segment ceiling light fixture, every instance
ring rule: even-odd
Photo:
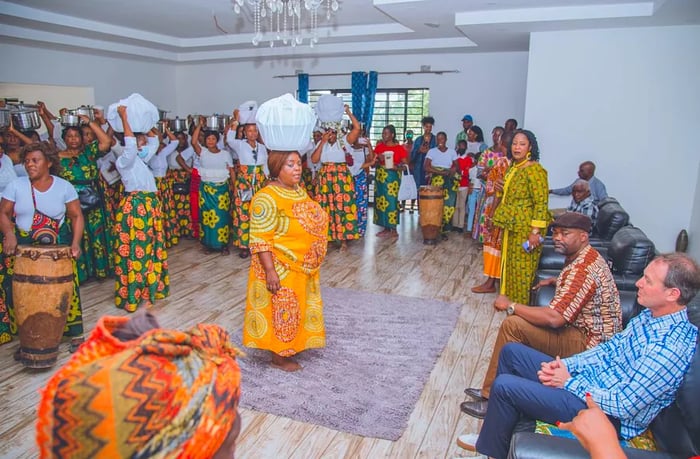
[[[330,20],[332,14],[338,10],[339,6],[338,0],[231,0],[235,12],[240,15],[246,4],[252,12],[255,32],[251,43],[256,46],[265,39],[269,39],[270,47],[274,47],[276,41],[281,41],[285,45],[295,47],[302,44],[304,39],[303,29],[310,30],[309,46],[313,47],[318,41],[318,16],[325,9],[326,20]],[[303,11],[308,11],[306,17],[308,22],[302,27]]]

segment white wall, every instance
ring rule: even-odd
[[[512,116],[521,121],[524,111],[527,70],[527,52],[514,53],[454,54],[348,57],[243,63],[220,63],[181,65],[177,68],[178,113],[230,113],[232,109],[247,100],[254,99],[259,103],[287,92],[294,94],[297,88],[297,78],[274,79],[275,75],[293,75],[297,68],[310,74],[310,89],[331,89],[350,88],[350,72],[355,71],[375,70],[380,72],[378,83],[380,88],[415,88],[426,87],[430,89],[430,110],[436,121],[434,132],[445,130],[451,140],[462,129],[461,119],[464,114],[470,113],[483,130],[488,144],[491,129]],[[421,65],[431,65],[433,70],[460,70],[455,74],[382,75],[381,71],[417,71]],[[314,77],[315,73],[343,73],[347,75],[332,77]]]
[[[94,103],[105,106],[129,95],[134,92],[138,92],[161,108],[174,110],[176,105],[175,74],[175,66],[170,64],[85,54],[69,51],[0,43],[0,54],[4,63],[0,68],[0,82],[49,85],[83,86],[94,88]],[[47,107],[56,114],[60,107]],[[76,101],[76,106],[80,105],[84,101]]]
[[[690,198],[693,203],[693,209],[690,224],[688,231],[689,235],[689,243],[688,252],[696,261],[700,262],[700,165],[698,168],[696,186],[694,199]]]
[[[598,168],[596,175],[606,183],[609,194],[616,197],[631,216],[631,221],[648,235],[662,252],[673,250],[678,231],[689,227],[698,182],[697,122],[700,118],[700,26],[591,30],[533,33],[530,42],[525,120],[525,126],[535,132],[540,142],[543,164],[548,171],[551,187],[566,186],[575,178],[578,164],[584,160],[593,160]],[[552,206],[566,205],[568,200],[552,200]],[[700,237],[697,226],[691,232]],[[700,218],[694,217],[695,226]]]

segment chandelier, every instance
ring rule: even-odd
[[[313,47],[318,41],[318,16],[325,11],[326,20],[330,20],[332,14],[338,10],[339,6],[338,0],[231,0],[235,13],[240,15],[246,3],[252,11],[255,33],[252,39],[252,44],[256,46],[264,39],[269,39],[270,47],[274,47],[276,41],[281,41],[283,45],[288,45],[294,47],[303,43],[304,38],[302,29],[310,29],[309,46]],[[306,11],[307,23],[302,27],[303,12]]]

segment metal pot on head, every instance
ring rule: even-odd
[[[166,132],[166,121],[164,120],[159,120],[156,124],[156,128],[160,134],[165,134]]]
[[[167,116],[168,110],[166,110],[158,109],[159,116],[159,120],[166,120],[167,118]]]
[[[219,115],[215,114],[210,116],[205,117],[205,130],[219,131]]]
[[[34,105],[16,105],[11,107],[10,111],[12,120],[14,127],[22,131],[33,130],[39,129],[41,126],[41,120],[39,114],[38,107]]]
[[[11,118],[11,114],[9,109],[5,108],[0,108],[0,130],[2,130],[6,129],[10,126]]]
[[[187,131],[188,129],[188,124],[187,119],[181,119],[178,116],[174,119],[169,120],[169,127],[172,132],[180,132]]]
[[[232,118],[228,115],[218,115],[219,121],[219,123],[218,128],[219,132],[224,132],[226,128],[230,123],[230,118]]]
[[[60,116],[60,121],[61,125],[65,127],[74,126],[80,126],[81,122],[80,118],[77,114],[71,113],[73,111],[70,111]]]
[[[95,119],[94,110],[91,106],[87,106],[83,105],[71,111],[72,113],[73,114],[78,115],[82,115],[86,116],[92,121]]]

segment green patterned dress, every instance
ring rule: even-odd
[[[460,179],[458,175],[447,177],[441,175],[433,174],[430,182],[431,186],[442,188],[444,196],[443,214],[441,232],[446,233],[450,226],[456,207],[457,192],[459,188]],[[443,168],[433,167],[435,169],[441,169]]]
[[[512,165],[506,173],[502,201],[495,211],[492,220],[494,225],[504,229],[502,252],[501,293],[507,295],[510,300],[522,304],[529,304],[531,287],[538,264],[542,249],[541,245],[531,252],[526,252],[522,245],[528,238],[532,227],[546,228],[552,219],[548,207],[548,184],[547,171],[538,163],[529,164],[527,161],[519,165]]]
[[[77,263],[78,275],[81,284],[91,277],[101,279],[112,275],[113,269],[110,262],[109,251],[109,227],[106,219],[104,207],[104,194],[101,189],[99,178],[99,170],[95,161],[100,155],[97,141],[85,146],[81,154],[74,158],[64,157],[60,158],[60,163],[62,167],[61,177],[71,182],[78,192],[90,186],[95,187],[103,197],[103,203],[98,207],[84,213],[85,227],[81,245],[82,253]]]

